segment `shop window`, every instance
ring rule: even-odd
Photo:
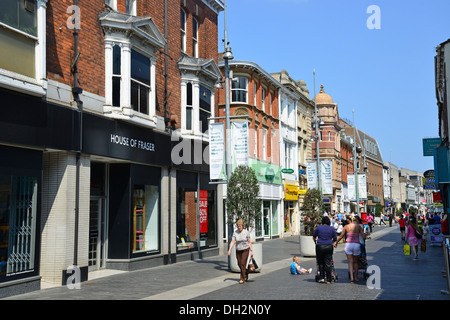
[[[0,275],[5,275],[7,276],[34,271],[36,221],[37,215],[38,183],[37,178],[33,177],[17,176],[5,176],[0,176]]]
[[[159,250],[159,187],[152,185],[135,185],[133,195],[133,252],[146,251],[155,251]]]
[[[177,183],[177,251],[185,251],[198,248],[198,244],[201,247],[209,247],[217,245],[217,217],[216,190],[201,190],[197,191],[197,174],[192,173],[178,172]],[[204,184],[200,183],[201,187]]]

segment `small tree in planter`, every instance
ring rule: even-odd
[[[321,223],[322,213],[324,212],[324,208],[321,194],[318,189],[309,189],[306,194],[303,201],[302,210],[302,220],[304,228],[304,235],[311,236],[317,226]]]
[[[315,245],[312,239],[313,233],[316,228],[321,222],[322,215],[324,208],[321,194],[318,189],[309,189],[305,195],[301,209],[302,211],[301,222],[304,228],[301,230],[300,243],[300,251],[303,256],[315,256]]]
[[[255,221],[261,214],[261,200],[257,198],[259,195],[259,187],[255,172],[254,170],[247,166],[241,165],[232,172],[227,188],[227,197],[226,201],[228,222],[232,224],[236,223],[240,218],[244,223],[244,228],[247,230],[255,226]],[[262,244],[252,244],[255,259],[258,266],[257,272],[261,271],[262,261]],[[234,272],[239,272],[240,270],[235,259],[228,258],[229,268]],[[236,246],[232,248],[235,250]]]
[[[244,228],[247,229],[254,227],[255,219],[261,215],[261,200],[257,198],[259,194],[259,187],[256,175],[254,170],[248,166],[240,165],[232,172],[227,188],[227,197],[226,201],[227,209],[227,217],[229,222],[234,223],[241,218],[244,223]]]

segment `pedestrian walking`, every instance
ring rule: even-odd
[[[410,217],[409,222],[407,229],[406,237],[409,244],[412,248],[415,256],[413,260],[418,260],[418,253],[419,245],[421,244],[422,234],[423,234],[419,227],[417,226],[416,219],[415,217]]]
[[[314,241],[316,244],[316,258],[319,271],[319,283],[325,283],[330,284],[332,280],[333,258],[333,245],[337,239],[336,232],[334,228],[330,226],[330,219],[327,217],[322,217],[322,224],[318,226],[314,231],[313,236]]]
[[[237,263],[240,269],[240,282],[241,284],[248,280],[247,263],[249,254],[253,256],[252,244],[251,242],[250,235],[249,231],[244,229],[244,224],[242,220],[238,220],[236,223],[238,229],[234,231],[228,252],[228,256],[230,256],[232,247],[236,244],[236,255]]]
[[[384,215],[382,211],[380,214],[380,220],[379,224],[380,226],[382,222],[385,226],[386,224],[384,220]]]
[[[361,225],[357,222],[355,218],[350,216],[349,218],[351,223],[345,226],[341,234],[336,241],[335,248],[337,245],[344,236],[346,236],[345,245],[344,251],[347,257],[349,273],[351,282],[358,282],[358,260],[361,253],[361,249],[360,236],[365,240],[366,238]]]
[[[405,232],[406,226],[405,228],[406,220],[405,216],[403,213],[400,218],[398,220],[400,230],[401,234],[401,240],[404,241],[405,239]]]

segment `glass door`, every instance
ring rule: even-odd
[[[103,198],[91,198],[90,203],[90,213],[89,236],[89,255],[88,259],[89,271],[97,270],[104,267],[104,256],[105,252],[104,247],[104,239],[105,221],[104,217],[105,199]]]
[[[264,201],[263,204],[263,223],[264,233],[264,237],[270,237],[271,235],[271,227],[270,229],[271,221],[270,213],[271,211],[271,202],[269,201]]]

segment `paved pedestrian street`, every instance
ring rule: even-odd
[[[442,248],[428,246],[427,253],[419,253],[419,260],[414,261],[412,256],[403,256],[403,246],[397,224],[392,227],[386,226],[377,226],[366,244],[368,263],[376,270],[371,276],[368,283],[361,277],[358,283],[349,283],[347,263],[343,249],[344,245],[340,243],[334,254],[335,269],[338,275],[338,282],[330,284],[320,284],[315,281],[315,258],[300,257],[301,266],[308,269],[313,268],[313,274],[293,275],[289,274],[289,266],[293,255],[299,255],[299,236],[263,241],[263,265],[260,273],[250,275],[249,281],[243,285],[238,283],[239,275],[228,270],[228,256],[222,256],[129,272],[121,272],[90,280],[81,284],[81,289],[69,289],[64,286],[51,288],[6,298],[7,300],[173,300],[178,307],[170,312],[207,311],[193,309],[202,302],[215,301],[240,303],[257,308],[251,301],[257,301],[261,304],[259,311],[271,301],[314,300],[448,300],[449,296],[441,293],[446,287],[446,280],[443,276],[445,269]],[[219,309],[224,313],[232,310]]]

